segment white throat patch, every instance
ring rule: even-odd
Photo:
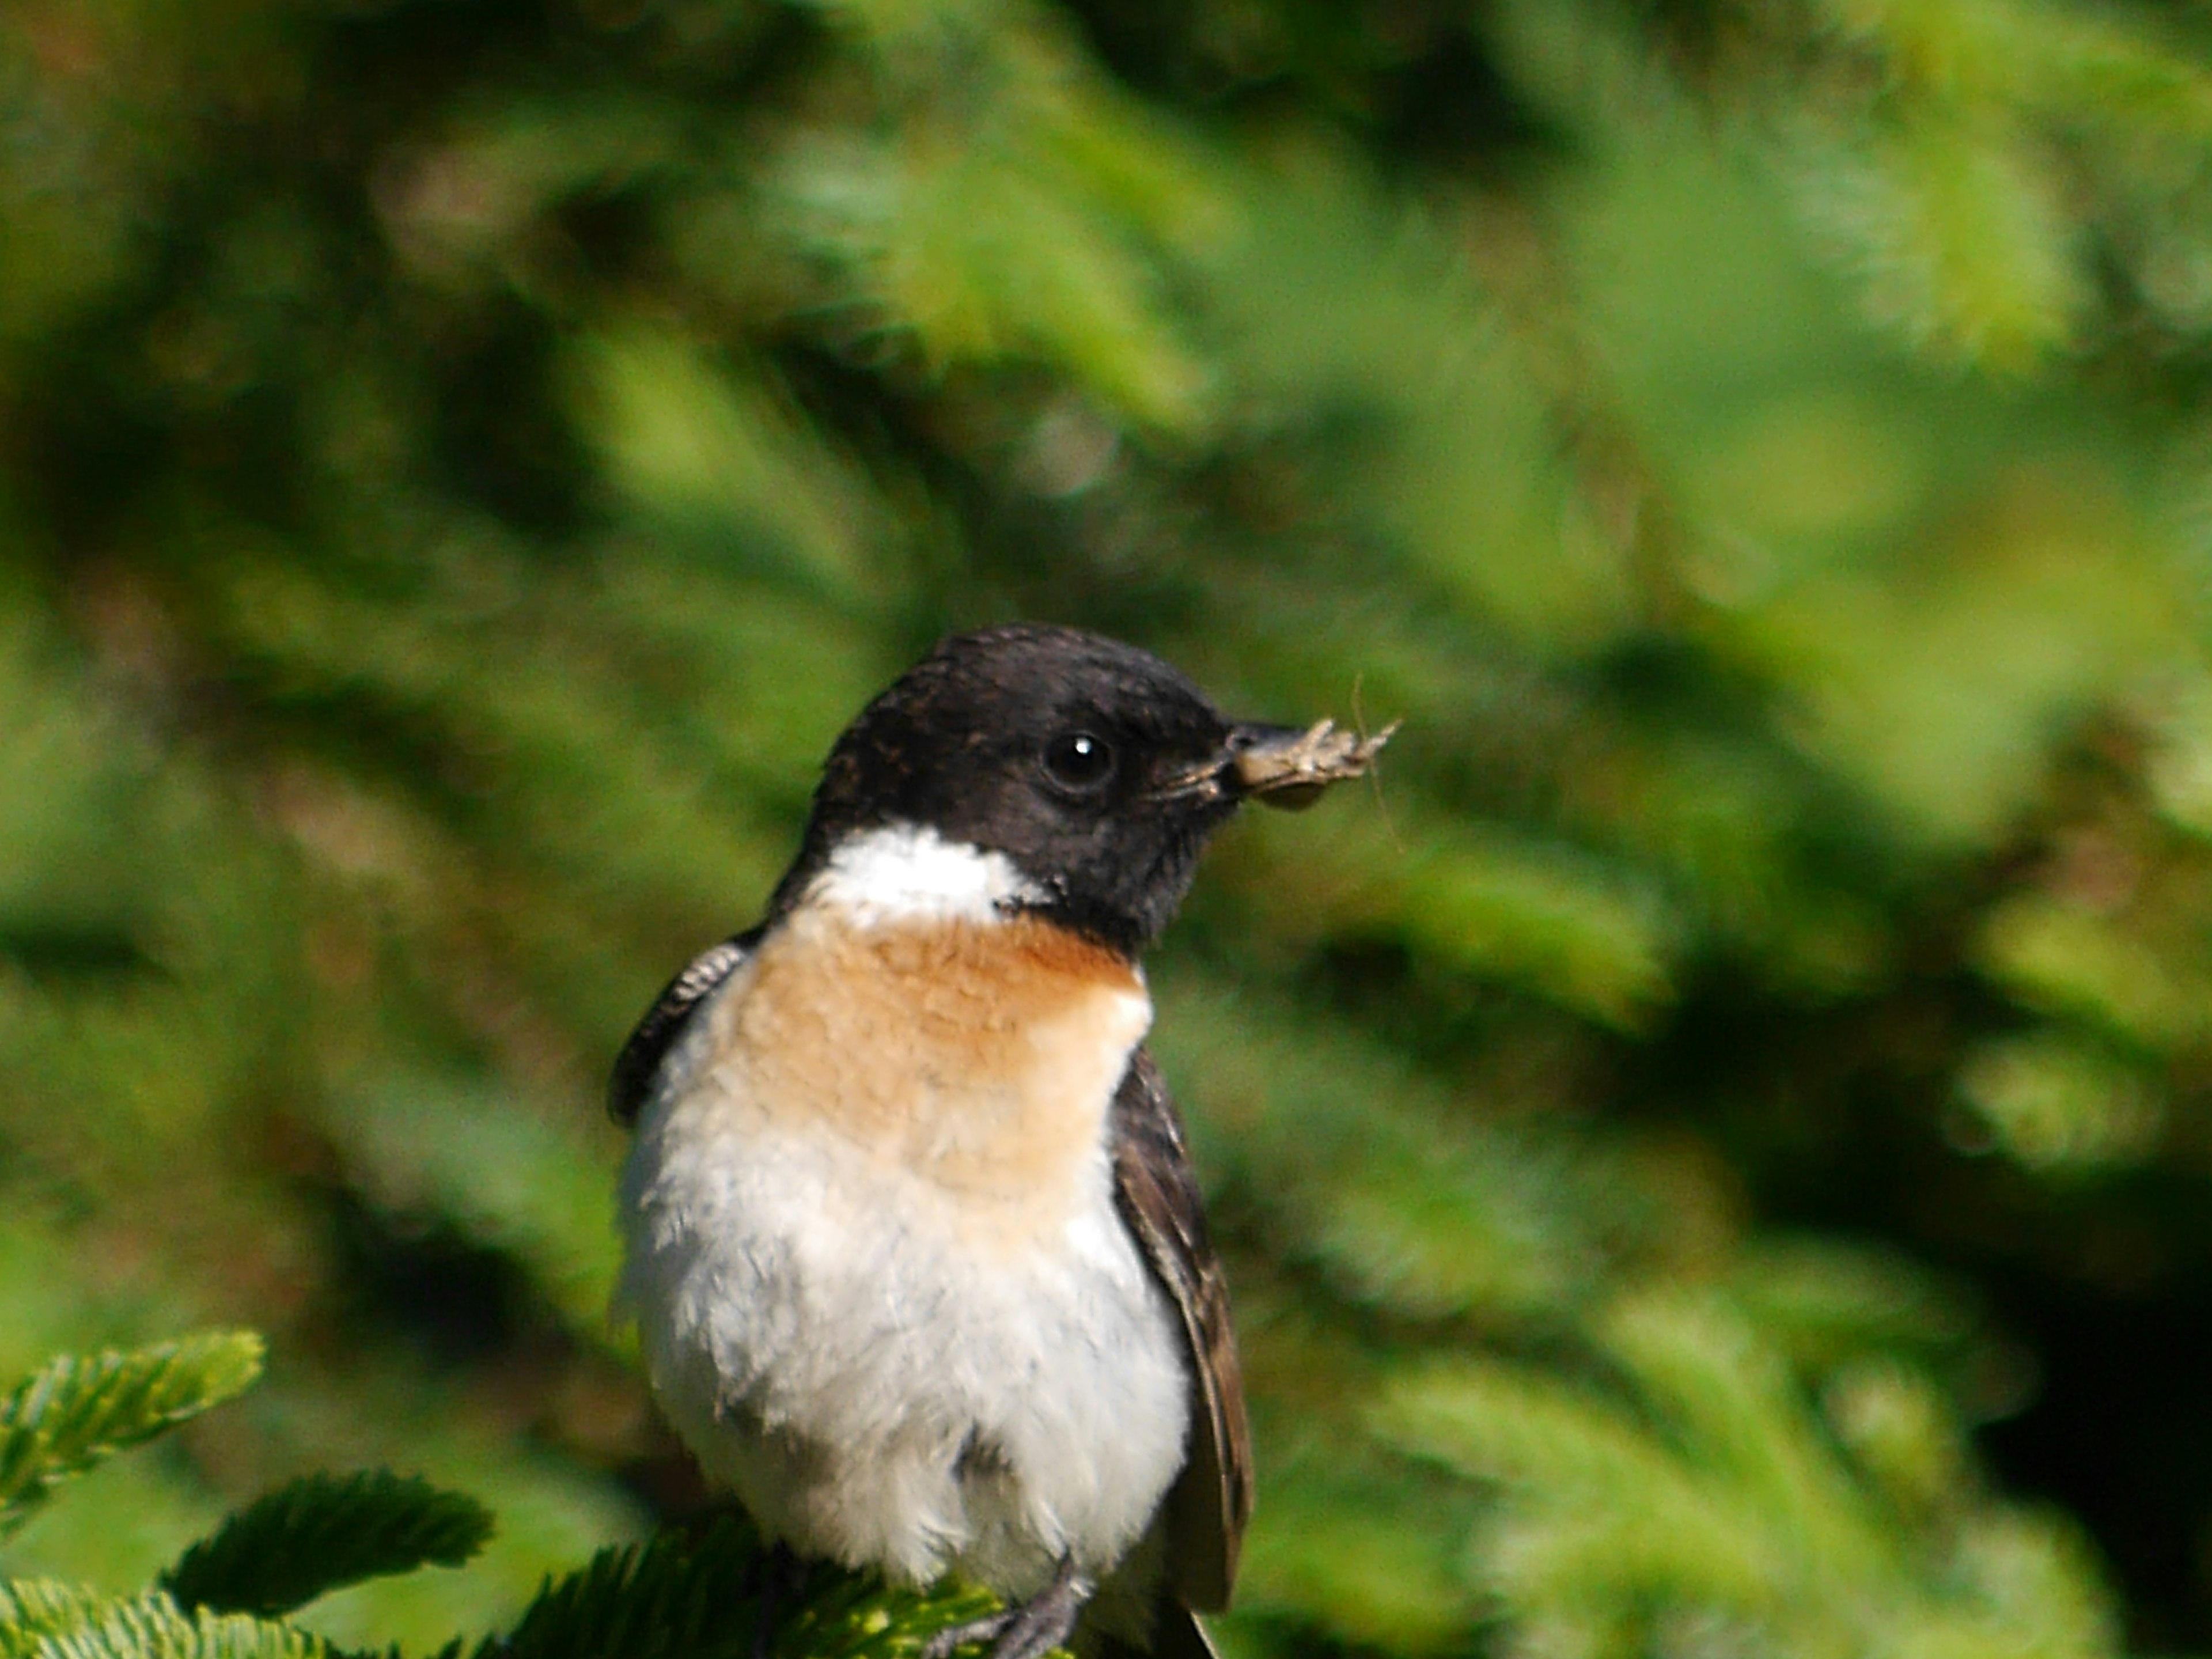
[[[1048,895],[1003,854],[946,839],[927,825],[897,823],[848,836],[832,851],[825,867],[809,887],[804,904],[828,906],[864,926],[924,919],[994,921],[1013,903],[1042,902]]]

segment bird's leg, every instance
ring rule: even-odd
[[[947,1659],[961,1645],[987,1640],[993,1643],[989,1659],[1038,1659],[1054,1648],[1064,1646],[1092,1589],[1078,1577],[1072,1556],[1063,1556],[1049,1584],[1035,1597],[993,1615],[939,1631],[923,1649],[920,1659]]]
[[[776,1618],[786,1593],[796,1587],[800,1570],[798,1559],[787,1544],[779,1539],[765,1554],[756,1556],[757,1600],[750,1659],[771,1659]]]

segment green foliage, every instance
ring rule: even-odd
[[[489,1639],[478,1650],[483,1659],[507,1654],[520,1659],[560,1659],[560,1656],[640,1656],[752,1652],[761,1613],[763,1561],[755,1539],[743,1527],[724,1522],[696,1541],[672,1534],[645,1545],[603,1551],[589,1565],[548,1586],[509,1636]]]
[[[53,1486],[90,1468],[121,1449],[150,1439],[247,1389],[260,1374],[264,1344],[251,1332],[211,1333],[126,1353],[113,1351],[53,1359],[0,1402],[0,1532],[19,1526]]]
[[[495,1527],[491,1513],[472,1499],[381,1470],[344,1477],[307,1475],[250,1504],[184,1554],[150,1590],[118,1597],[41,1579],[0,1580],[0,1659],[313,1659],[333,1650],[321,1637],[280,1618],[335,1589],[371,1577],[460,1565],[481,1548]],[[486,1637],[471,1650],[477,1659],[696,1659],[769,1652],[799,1659],[907,1659],[940,1629],[978,1617],[999,1605],[988,1593],[951,1581],[922,1594],[892,1590],[871,1577],[773,1556],[743,1522],[726,1516],[693,1534],[670,1530],[643,1544],[606,1548],[585,1566],[544,1585],[509,1631]],[[252,1381],[234,1369],[240,1354],[258,1364],[259,1346],[248,1334],[223,1332],[100,1359],[104,1371],[137,1376],[190,1364],[204,1386],[217,1378],[234,1393]],[[136,1413],[117,1407],[103,1389],[110,1449],[127,1423],[141,1441],[183,1419],[181,1384],[173,1379],[157,1390],[141,1388]],[[758,1645],[758,1620],[776,1620],[768,1647]],[[67,1370],[66,1359],[46,1366],[33,1384]],[[227,1374],[210,1361],[228,1351],[234,1367]],[[441,1650],[462,1651],[459,1637]]]
[[[159,1583],[181,1606],[266,1615],[290,1611],[339,1586],[429,1565],[458,1566],[480,1550],[494,1529],[494,1518],[483,1506],[465,1495],[441,1491],[419,1480],[377,1470],[343,1478],[320,1474],[297,1479],[230,1517],[216,1534],[191,1547]]]
[[[84,1619],[44,1632],[26,1651],[40,1659],[319,1659],[330,1650],[313,1634],[277,1624],[202,1609],[188,1615],[158,1589],[137,1597],[115,1599],[91,1608]]]
[[[27,1659],[47,1638],[83,1627],[97,1619],[105,1599],[94,1592],[45,1580],[19,1580],[0,1584],[0,1654],[6,1659]]]
[[[1992,1501],[1978,1490],[1942,1392],[1909,1366],[1867,1361],[1838,1370],[1826,1390],[1826,1422],[1811,1413],[1773,1350],[1717,1299],[1665,1295],[1627,1299],[1596,1322],[1602,1355],[1620,1369],[1619,1396],[1587,1386],[1570,1390],[1531,1368],[1504,1363],[1445,1362],[1394,1381],[1376,1407],[1382,1432],[1402,1446],[1502,1489],[1504,1501],[1470,1542],[1466,1569],[1543,1651],[1610,1653],[1716,1642],[1781,1652],[1932,1650],[1964,1656],[2094,1656],[2120,1652],[2107,1591],[2079,1534],[2060,1518]]]
[[[930,368],[1024,360],[1057,368],[1138,422],[1172,429],[1192,427],[1205,413],[1206,378],[1160,303],[1145,244],[1171,246],[1219,232],[1225,209],[1174,143],[1088,64],[1063,21],[1039,7],[984,0],[984,3],[920,9],[894,4],[824,5],[823,13],[856,50],[879,120],[825,132],[802,128],[768,185],[807,247],[838,270],[836,304],[883,319],[875,325],[910,332]]]
[[[2184,295],[2155,264],[2202,233],[2193,160],[2212,131],[2212,71],[2169,43],[2088,7],[2016,0],[1817,0],[1775,7],[1713,7],[1720,27],[1699,46],[1716,82],[1780,117],[1783,146],[1807,211],[1862,276],[1868,308],[1926,348],[2000,369],[2021,370],[2081,342],[2097,308],[2097,264],[2116,264],[2157,324],[2193,332],[2205,321],[2202,297]],[[1765,35],[1755,51],[1715,49],[1741,31]],[[1768,80],[1786,63],[1788,82]]]
[[[772,1608],[775,1631],[765,1651],[796,1659],[891,1659],[914,1653],[940,1629],[980,1616],[997,1605],[988,1595],[950,1583],[922,1595],[891,1591],[867,1577],[825,1566],[781,1562],[762,1549],[749,1528],[725,1517],[696,1538],[670,1533],[641,1545],[604,1551],[587,1565],[547,1587],[509,1634],[486,1639],[477,1659],[656,1659],[757,1653],[757,1620]]]

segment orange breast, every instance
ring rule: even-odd
[[[1152,1010],[1139,973],[1115,954],[1033,918],[979,921],[933,919],[861,926],[835,912],[799,912],[760,946],[748,986],[716,1010],[714,1058],[731,1106],[791,1128],[811,1120],[871,1158],[891,1162],[978,1206],[1066,1215],[1085,1171],[1098,1169],[1105,1112],[1133,1049],[1148,1027]]]

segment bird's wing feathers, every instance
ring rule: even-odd
[[[657,1073],[696,1006],[741,966],[760,939],[763,930],[757,927],[723,941],[696,957],[664,988],[629,1037],[615,1062],[609,1085],[608,1110],[617,1122],[634,1124],[650,1092]]]
[[[1239,1364],[1223,1274],[1206,1234],[1199,1190],[1184,1145],[1182,1127],[1163,1079],[1148,1053],[1140,1048],[1133,1055],[1113,1102],[1111,1121],[1117,1201],[1154,1274],[1170,1294],[1180,1314],[1193,1358],[1194,1409],[1188,1459],[1166,1504],[1170,1585],[1187,1607],[1207,1612],[1226,1607],[1253,1498],[1250,1448]]]

